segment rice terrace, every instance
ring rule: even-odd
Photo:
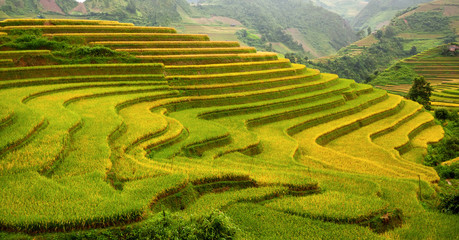
[[[459,239],[459,215],[441,213],[433,207],[438,200],[437,185],[440,179],[435,169],[421,164],[428,144],[440,141],[444,135],[443,127],[420,104],[376,88],[290,62],[274,53],[260,52],[232,41],[211,41],[206,34],[180,34],[172,27],[143,27],[114,21],[47,19],[9,19],[0,22],[0,239],[139,239],[174,239],[178,236],[186,239]]]

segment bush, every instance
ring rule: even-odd
[[[63,50],[69,48],[68,44],[64,42],[59,42],[47,39],[38,35],[28,34],[23,34],[18,37],[12,41],[8,43],[4,44],[4,46],[10,47],[19,50],[45,50],[43,49],[52,50]]]
[[[450,166],[446,165],[438,165],[435,169],[439,175],[442,179],[458,179],[459,177],[459,163],[454,163]]]
[[[215,211],[209,215],[196,219],[192,219],[188,221],[163,211],[160,217],[144,223],[139,226],[131,226],[105,230],[93,230],[82,232],[76,232],[65,234],[58,234],[53,239],[59,239],[88,240],[92,239],[103,240],[108,239],[112,240],[117,239],[129,240],[144,239],[158,240],[163,239],[193,239],[197,240],[230,239],[234,239],[237,232],[237,228],[225,214],[219,211]]]
[[[438,207],[441,212],[447,213],[458,214],[459,212],[459,192],[455,191],[457,192],[450,194],[441,193],[440,195],[440,199],[441,201]]]
[[[440,164],[442,162],[450,160],[455,158],[459,156],[459,138],[455,136],[451,137],[448,137],[444,139],[440,142],[436,144],[428,146],[428,154],[425,158],[425,160],[424,164],[428,166],[436,166]]]
[[[118,55],[119,55],[116,51],[112,50],[109,48],[101,46],[97,46],[91,47],[84,46],[78,48],[71,53],[72,57],[89,57],[87,56],[96,57],[112,57]]]
[[[434,113],[435,118],[439,120],[444,121],[450,118],[450,114],[448,110],[443,108],[438,108],[440,109],[436,109]]]

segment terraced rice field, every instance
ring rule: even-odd
[[[404,60],[403,62],[407,64],[413,68],[417,74],[425,77],[428,82],[430,82],[434,89],[434,91],[431,98],[433,106],[439,106],[443,107],[456,108],[459,103],[459,98],[457,97],[459,89],[459,56],[441,56],[439,53],[444,46],[443,45],[438,47],[428,50],[410,58]]]
[[[52,65],[28,67],[17,67],[17,56],[33,54],[53,54],[48,51],[17,51],[1,52],[0,87],[0,230],[12,232],[39,233],[104,227],[140,222],[166,209],[186,217],[209,214],[215,207],[227,213],[241,230],[239,238],[256,239],[308,237],[320,239],[337,237],[370,239],[414,236],[433,239],[446,237],[457,232],[459,218],[443,215],[424,208],[419,199],[435,198],[434,184],[440,179],[434,170],[415,162],[426,148],[427,143],[439,141],[444,133],[434,123],[431,115],[423,111],[418,104],[377,89],[281,59],[271,53],[256,53],[253,48],[242,47],[236,42],[215,42],[202,35],[180,35],[167,28],[125,26],[114,22],[60,22],[54,19],[52,27],[31,20],[0,22],[3,28],[38,28],[50,34],[77,34],[85,38],[88,45],[102,45],[137,56],[141,63],[129,64]],[[395,208],[403,210],[404,224],[383,233],[369,226],[368,220],[390,215]],[[89,33],[90,23],[111,31],[101,35]],[[193,201],[179,202],[188,195],[195,196]]]

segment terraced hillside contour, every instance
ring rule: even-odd
[[[438,141],[444,136],[440,126],[435,125],[432,116],[415,103],[377,89],[281,59],[272,53],[257,53],[253,48],[241,47],[237,42],[211,41],[204,35],[182,35],[171,28],[136,27],[114,22],[52,20],[52,27],[34,20],[7,20],[0,23],[0,32],[8,34],[15,29],[40,29],[46,37],[53,38],[62,34],[82,37],[88,46],[101,45],[136,56],[140,63],[130,63],[19,66],[32,56],[49,56],[55,53],[46,50],[24,51],[10,50],[1,52],[0,89],[0,228],[5,231],[37,233],[105,227],[141,221],[166,208],[186,218],[208,214],[215,208],[223,209],[241,229],[241,238],[257,239],[272,237],[271,227],[282,237],[298,234],[320,239],[339,235],[349,239],[358,236],[371,239],[379,238],[378,230],[369,228],[368,220],[382,216],[389,219],[394,209],[402,209],[407,224],[385,233],[386,237],[396,238],[414,233],[422,237],[448,236],[459,219],[426,210],[418,199],[435,198],[432,186],[439,178],[435,171],[416,162],[429,143]],[[439,227],[436,232],[423,231],[426,225]],[[266,220],[261,224],[250,225],[262,217]]]
[[[431,98],[432,102],[432,106],[440,107],[459,108],[459,56],[445,56],[441,54],[445,47],[452,46],[455,45],[447,44],[433,48],[401,61],[401,64],[406,65],[415,71],[415,73],[425,77],[426,80],[430,83],[434,90]],[[384,86],[380,88],[392,91],[404,93],[408,92],[411,86],[410,84],[398,84],[394,83],[393,85]]]

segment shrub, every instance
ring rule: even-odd
[[[448,137],[436,144],[432,145],[428,147],[428,155],[426,156],[424,164],[430,166],[436,166],[442,162],[458,157],[459,153],[459,138],[457,137]]]
[[[435,118],[439,120],[443,120],[442,121],[446,120],[450,118],[449,113],[449,111],[447,109],[443,108],[438,108],[440,109],[436,109],[434,113]]]
[[[450,194],[441,193],[440,196],[440,201],[441,201],[438,207],[440,211],[447,213],[458,214],[459,212],[459,192],[455,191],[457,192]]]
[[[107,230],[92,230],[84,232],[76,232],[56,235],[54,239],[64,239],[83,240],[96,239],[100,240],[109,239],[123,239],[127,240],[142,239],[150,239],[154,240],[158,239],[201,239],[205,240],[218,239],[234,239],[237,232],[237,228],[225,214],[219,211],[214,211],[208,216],[201,217],[197,219],[192,219],[188,221],[166,212],[163,212],[160,217],[156,219],[143,224],[139,226],[113,229]]]
[[[447,165],[439,165],[435,168],[439,175],[442,179],[458,179],[459,177],[459,163],[453,163],[453,164],[449,166]]]

